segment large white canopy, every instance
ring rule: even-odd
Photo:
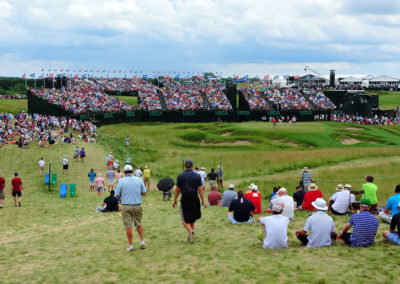
[[[369,80],[369,82],[373,84],[376,83],[382,83],[395,82],[399,82],[400,80],[396,78],[391,77],[386,75],[382,75],[382,76],[377,77],[373,79]]]
[[[340,83],[362,83],[363,81],[362,79],[351,76],[348,77],[344,79],[340,80]]]

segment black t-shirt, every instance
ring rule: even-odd
[[[297,191],[293,194],[293,198],[296,203],[297,201],[297,206],[301,206],[303,203],[304,196],[306,192],[303,190],[299,190],[301,191]]]
[[[108,196],[108,197],[104,199],[104,203],[107,205],[106,208],[107,211],[117,211],[118,209],[118,199],[114,196]]]
[[[208,172],[207,178],[210,180],[216,180],[218,176],[215,172],[210,172],[209,174]]]
[[[390,227],[391,230],[395,230],[396,226],[397,228],[397,230],[400,237],[400,213],[397,214],[392,217],[392,219]]]
[[[192,170],[185,170],[184,172],[180,174],[177,178],[177,182],[176,186],[180,188],[181,190],[182,195],[184,195],[188,193],[197,193],[198,187],[202,186],[201,176],[196,172]]]
[[[245,222],[249,220],[250,216],[250,212],[256,209],[251,201],[244,198],[239,198],[241,199],[236,199],[232,201],[230,207],[229,206],[229,211],[233,211],[234,219],[239,222]],[[243,200],[243,203],[241,203],[241,200]]]

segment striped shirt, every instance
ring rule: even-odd
[[[375,235],[376,235],[378,227],[378,221],[376,217],[367,211],[361,211],[360,213],[352,215],[348,223],[353,226],[353,233],[350,239],[352,247],[363,247],[374,244]]]
[[[302,181],[304,185],[308,185],[311,184],[311,173],[309,172],[303,172],[302,175]]]

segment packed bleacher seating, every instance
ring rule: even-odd
[[[264,87],[249,87],[251,88],[242,89],[240,90],[249,104],[251,110],[269,110],[273,109],[271,105],[264,99],[263,95],[265,95],[268,88]]]
[[[307,89],[302,91],[307,95],[308,99],[312,102],[317,109],[327,110],[332,109],[336,109],[336,107],[332,101],[327,97],[325,96],[323,92],[315,90],[316,89]]]
[[[78,139],[87,142],[96,142],[95,137],[97,136],[96,129],[96,125],[88,121],[81,121],[74,118],[49,116],[34,114],[29,114],[22,112],[16,115],[13,115],[9,113],[0,113],[0,147],[8,143],[17,145],[22,148],[28,146],[34,142],[38,142],[39,146],[44,147],[54,144],[67,143],[75,143]]]

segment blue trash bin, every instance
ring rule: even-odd
[[[60,196],[61,198],[65,198],[67,194],[67,184],[60,184]]]
[[[48,185],[50,181],[50,175],[49,174],[45,174],[45,180],[44,178],[45,185]]]

